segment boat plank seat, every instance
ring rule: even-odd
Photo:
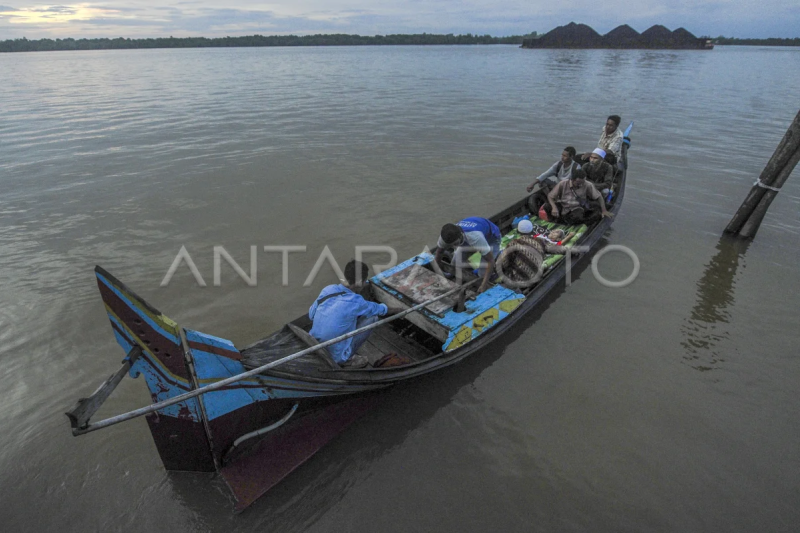
[[[427,359],[434,354],[428,351],[420,345],[394,333],[391,329],[379,327],[375,329],[369,339],[373,344],[384,352],[385,355],[393,352],[404,355],[416,361]]]
[[[287,326],[294,334],[296,336],[310,347],[313,347],[320,344],[315,338],[303,329],[289,322]],[[339,370],[342,369],[335,361],[332,355],[327,348],[321,347],[314,352],[317,356],[327,364],[329,368]]]

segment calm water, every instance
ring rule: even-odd
[[[507,46],[113,51],[0,55],[0,377],[0,522],[7,531],[741,531],[791,531],[800,519],[800,327],[800,218],[800,176],[795,171],[771,209],[757,237],[750,245],[720,240],[720,235],[799,109],[800,49],[718,47],[713,51],[536,51]],[[234,516],[224,484],[213,476],[165,474],[143,418],[75,439],[62,413],[116,370],[123,354],[114,341],[91,271],[100,263],[177,322],[246,345],[305,311],[319,289],[336,278],[327,266],[309,288],[302,285],[326,244],[343,265],[360,245],[392,245],[402,260],[433,241],[441,224],[469,215],[490,215],[523,195],[525,186],[570,144],[590,150],[610,113],[635,121],[627,195],[607,242],[631,247],[642,261],[639,278],[623,290],[604,287],[587,271],[494,345],[456,367],[389,391],[379,406],[242,515]],[[244,266],[251,246],[306,245],[309,252],[290,255],[289,287],[282,287],[279,254],[258,253],[258,287],[249,287],[225,265],[219,287],[213,284],[213,246],[222,246]],[[150,402],[143,381],[125,380],[98,416],[120,413]],[[184,266],[165,289],[158,286],[181,247],[185,245],[208,285],[200,288]],[[604,256],[599,270],[611,280],[628,277],[632,262],[619,253]],[[373,254],[370,262],[386,263],[386,254]]]

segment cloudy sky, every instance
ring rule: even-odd
[[[34,0],[0,0],[0,40],[13,38],[114,37],[201,36],[342,33],[368,35],[398,33],[474,33],[498,36],[526,34],[532,31],[543,33],[571,21],[586,23],[602,34],[625,22],[640,32],[655,24],[662,24],[671,29],[684,27],[696,35],[748,37],[800,37],[800,8],[797,0],[656,0],[621,1],[615,11],[613,3],[594,0],[574,0],[568,3],[540,0],[399,0],[392,2],[362,0],[276,0],[264,2],[252,0],[230,0],[224,3],[217,0],[115,0],[58,4],[40,3]]]

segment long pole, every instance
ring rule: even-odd
[[[766,213],[773,200],[776,198],[778,191],[784,184],[800,160],[800,147],[794,153],[789,161],[777,175],[771,185],[771,189],[767,189],[763,194],[761,199],[753,210],[749,217],[740,230],[739,235],[746,238],[751,238],[755,236]]]
[[[142,408],[102,420],[93,424],[89,424],[83,428],[73,428],[73,436],[81,435],[151,413],[164,408],[219,389],[248,378],[320,349],[354,336],[383,324],[396,320],[457,292],[479,281],[478,278],[457,287],[425,302],[416,305],[406,310],[377,322],[363,327],[272,362],[251,370],[222,380],[209,385]]]
[[[800,111],[798,113],[758,179],[725,230],[726,233],[737,234],[743,237],[754,237],[769,205],[800,159]]]

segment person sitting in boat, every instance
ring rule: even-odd
[[[577,232],[571,232],[567,233],[562,229],[555,229],[545,235],[544,233],[536,235],[536,237],[548,245],[562,246],[572,238]]]
[[[571,146],[567,146],[562,152],[560,160],[555,163],[546,171],[536,178],[534,182],[527,187],[527,192],[532,192],[537,183],[541,185],[538,191],[530,197],[528,204],[533,213],[538,213],[540,207],[547,202],[547,195],[558,182],[570,178],[573,170],[581,168],[580,164],[574,161],[576,154],[576,149]]]
[[[442,228],[438,242],[435,257],[436,264],[440,265],[445,250],[454,249],[452,264],[457,267],[468,268],[468,258],[477,251],[482,257],[478,274],[483,277],[483,281],[478,291],[480,293],[488,289],[495,265],[495,259],[500,253],[501,234],[499,229],[493,222],[481,217],[468,217],[455,224],[445,224]]]
[[[581,167],[586,174],[586,179],[592,183],[598,191],[600,191],[604,198],[607,197],[613,184],[614,170],[612,166],[605,161],[606,153],[602,148],[597,148],[590,154],[589,161]]]
[[[611,165],[615,165],[621,158],[621,151],[623,139],[623,134],[619,129],[619,125],[621,121],[621,117],[617,115],[612,115],[607,118],[606,124],[602,131],[597,147],[603,150],[607,155],[607,160]],[[591,154],[591,151],[583,154],[581,160],[588,161]]]
[[[383,316],[391,314],[386,304],[367,301],[359,294],[368,282],[369,268],[366,264],[352,259],[345,267],[344,272],[346,283],[331,285],[324,288],[310,308],[309,315],[313,322],[310,334],[319,341],[323,342],[376,322]],[[354,355],[371,334],[371,329],[352,337],[328,346],[328,349],[337,363],[344,366],[360,367],[367,366],[367,357],[360,354]]]
[[[533,234],[533,224],[528,220],[521,220],[517,228],[520,236],[509,243],[497,259],[497,269],[499,274],[503,276],[503,284],[513,288],[529,287],[541,279],[543,272],[542,266],[546,254],[566,254],[568,249],[560,244],[569,240],[574,234],[565,235],[563,230],[557,229],[546,235],[542,234]]]
[[[604,217],[613,217],[613,213],[608,211],[601,194],[591,182],[586,181],[586,174],[582,167],[581,169],[573,171],[571,179],[560,182],[548,195],[548,204],[543,207],[549,220],[555,221],[570,225],[583,223],[590,224]]]

